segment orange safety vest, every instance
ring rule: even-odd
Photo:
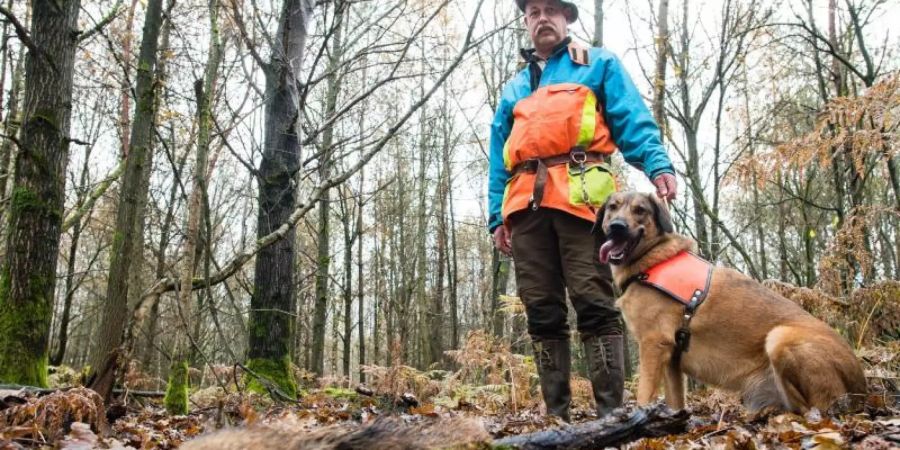
[[[684,305],[684,310],[681,327],[675,333],[675,347],[672,359],[676,366],[680,365],[681,354],[688,350],[691,335],[690,328],[690,323],[698,308],[705,300],[709,293],[713,271],[713,264],[698,256],[688,251],[682,251],[670,258],[644,271],[626,279],[620,287],[623,294],[634,281],[654,288],[667,295],[674,300]]]
[[[603,117],[601,105],[592,89],[585,85],[574,83],[560,83],[541,87],[517,103],[513,110],[513,125],[503,151],[505,168],[512,174],[507,183],[503,199],[502,214],[505,223],[512,213],[528,208],[546,207],[558,209],[591,221],[595,220],[595,208],[601,206],[609,195],[617,191],[617,184],[607,162],[592,158],[581,165],[576,161],[562,162],[561,155],[567,155],[575,149],[591,155],[609,155],[617,150]],[[536,170],[516,170],[524,164],[538,160],[548,161],[542,195],[534,203],[536,180],[539,174]],[[569,54],[574,62],[585,66],[587,52],[579,46],[570,43]]]

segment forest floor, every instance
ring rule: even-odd
[[[107,409],[97,393],[78,386],[43,395],[0,389],[0,449],[36,448],[87,449],[97,448],[130,449],[169,449],[224,428],[247,433],[246,440],[254,445],[234,448],[285,448],[280,436],[291,435],[293,448],[332,448],[321,444],[322,436],[338,436],[370,426],[385,417],[393,417],[393,425],[428,434],[442,423],[441,447],[467,443],[469,448],[489,448],[483,443],[499,438],[567,426],[542,413],[530,358],[500,350],[484,335],[475,335],[456,356],[457,370],[422,372],[406,366],[366,368],[371,390],[321,386],[337,380],[315,380],[303,373],[297,374],[308,383],[297,403],[274,403],[265,396],[248,393],[234,384],[198,388],[191,396],[192,412],[185,416],[171,416],[160,405],[160,399],[126,394],[125,401]],[[638,449],[703,448],[745,449],[760,448],[831,449],[837,448],[900,449],[900,395],[898,391],[900,354],[896,341],[889,346],[870,349],[859,354],[865,363],[871,391],[864,410],[853,414],[814,411],[804,416],[783,414],[755,417],[748,415],[734,395],[711,389],[697,389],[688,396],[690,417],[685,433],[633,441],[626,448]],[[573,422],[577,424],[597,420],[591,409],[588,380],[573,377]],[[220,379],[234,378],[234,368],[218,367]],[[302,446],[304,435],[317,436],[316,445]],[[381,441],[370,448],[392,448]],[[422,442],[402,442],[415,449]],[[210,449],[222,447],[210,444],[198,448]],[[483,433],[472,433],[473,426]]]

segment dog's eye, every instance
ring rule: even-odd
[[[615,211],[618,207],[618,205],[617,205],[613,203],[607,205],[607,210],[611,211]]]
[[[633,213],[636,215],[644,215],[648,212],[647,211],[644,207],[639,206],[635,206],[633,209]]]

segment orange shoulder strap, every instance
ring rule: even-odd
[[[588,49],[578,44],[573,41],[568,45],[568,49],[569,55],[572,61],[577,64],[587,66],[590,62]]]
[[[709,291],[713,267],[711,263],[690,252],[684,251],[671,258],[649,269],[638,277],[640,282],[654,287],[665,293],[674,299],[686,305],[697,305],[705,299]]]

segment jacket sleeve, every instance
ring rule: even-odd
[[[488,197],[489,208],[488,225],[489,232],[493,233],[494,229],[502,224],[503,219],[501,214],[503,198],[507,182],[510,176],[505,167],[503,149],[511,131],[513,119],[512,113],[513,103],[511,96],[512,87],[508,86],[504,89],[491,126],[490,139]]]
[[[604,109],[604,116],[614,140],[627,163],[641,170],[651,179],[662,173],[674,173],[673,166],[661,141],[659,128],[626,70],[616,56],[604,51],[600,56],[600,60],[605,63],[602,69],[599,96]]]

